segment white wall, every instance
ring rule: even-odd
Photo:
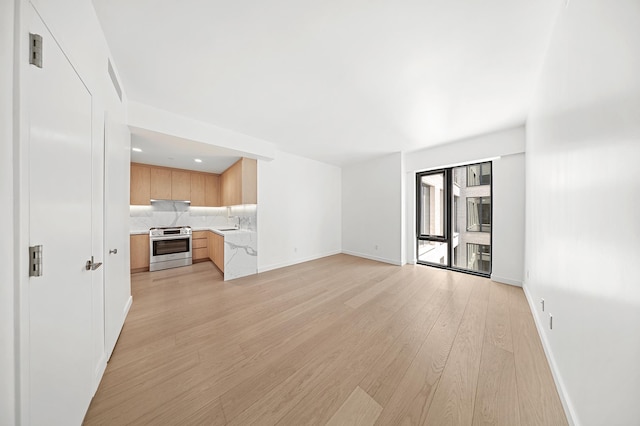
[[[522,287],[524,268],[525,221],[525,153],[503,156],[493,161],[493,195],[492,202],[493,206],[492,255],[493,259],[491,276],[492,280]]]
[[[344,167],[342,173],[342,252],[349,254],[399,265],[405,263],[403,257],[402,160],[402,153],[395,153],[368,161]]]
[[[527,168],[526,267],[530,274],[525,284],[558,384],[577,425],[637,425],[640,417],[640,280],[637,267],[640,256],[640,3],[636,0],[574,0],[561,13],[552,37],[527,127]],[[548,312],[554,315],[554,329],[548,329]],[[546,312],[540,312],[539,298],[546,300]]]
[[[517,127],[482,135],[428,148],[422,150],[411,152],[405,154],[405,168],[408,173],[441,167],[451,166],[470,163],[479,160],[525,152],[525,130],[524,126]]]
[[[487,159],[493,159],[493,194],[494,198],[492,256],[492,279],[512,285],[522,285],[522,267],[524,260],[524,197],[525,187],[523,170],[524,166],[525,131],[524,126],[513,128],[405,154],[406,239],[407,261],[414,264],[416,260],[415,225],[415,172],[420,171],[476,162]]]
[[[274,161],[258,161],[258,271],[261,272],[341,252],[341,170],[337,167],[284,152],[277,152]]]
[[[13,209],[13,130],[13,55],[14,7],[13,1],[1,1],[0,6],[0,222],[8,227],[3,238],[0,238],[0,303],[0,425],[11,425],[15,423],[15,400],[14,327],[14,289],[15,283],[13,265],[14,242]]]

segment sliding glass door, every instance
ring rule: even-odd
[[[486,162],[426,172],[417,173],[417,263],[447,268],[475,274],[488,276],[491,272],[492,176],[492,162]]]

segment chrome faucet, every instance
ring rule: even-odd
[[[229,218],[236,218],[237,220],[237,224],[234,226],[238,229],[240,229],[240,224],[241,220],[240,216],[229,216]]]

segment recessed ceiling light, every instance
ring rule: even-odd
[[[194,161],[198,163],[201,163],[203,161],[201,159],[197,159],[197,157]]]
[[[132,148],[132,151],[137,152],[141,152],[143,151],[139,148],[134,148],[136,147]]]

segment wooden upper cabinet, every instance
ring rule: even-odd
[[[171,200],[182,200],[186,201],[190,200],[191,194],[191,174],[187,171],[171,170]]]
[[[135,163],[131,163],[130,176],[130,205],[150,205],[150,167]]]
[[[208,175],[204,175],[204,180],[205,206],[212,207],[217,207],[221,205],[220,194],[220,176],[207,174]]]
[[[172,178],[170,169],[163,168],[151,167],[151,199],[158,200],[168,200],[172,199]]]
[[[257,204],[257,161],[253,159],[243,158],[235,163],[224,172],[221,177],[221,184],[222,204],[226,206],[246,204]]]
[[[242,204],[257,204],[257,160],[253,159],[243,158],[242,161]]]
[[[151,200],[164,200],[191,201],[191,206],[201,206],[216,207],[220,206],[220,175],[209,173],[155,166],[136,163],[131,163],[130,198],[130,205],[149,205]]]
[[[206,175],[199,173],[191,173],[190,178],[190,194],[191,206],[205,206],[205,183]]]

